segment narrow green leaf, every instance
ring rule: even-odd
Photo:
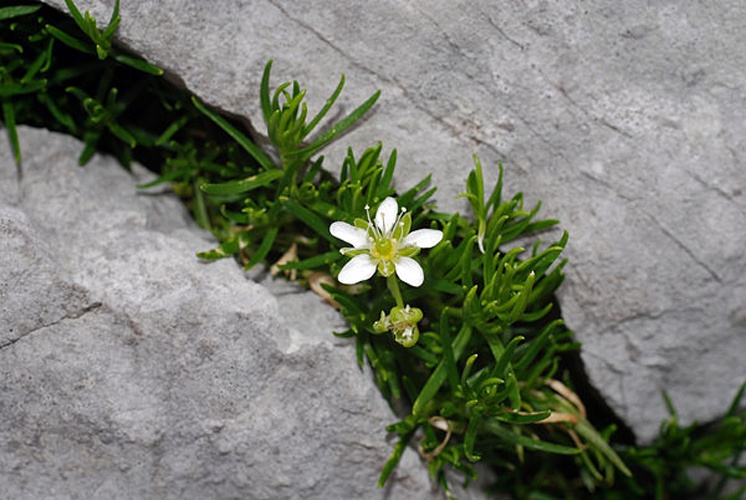
[[[359,120],[375,103],[380,96],[381,92],[380,90],[375,93],[367,100],[350,114],[338,122],[325,132],[318,137],[308,146],[290,153],[295,156],[309,157],[317,152],[333,140],[342,134]]]
[[[382,199],[392,194],[391,181],[392,183],[397,157],[397,150],[393,149],[390,154],[389,158],[382,176],[377,185],[377,188],[375,192],[375,198]]]
[[[528,277],[521,288],[520,292],[517,295],[518,299],[510,312],[508,322],[510,324],[517,322],[522,316],[528,305],[536,275],[532,272]]]
[[[506,374],[506,387],[508,390],[508,395],[512,409],[518,411],[521,407],[521,397],[520,386],[514,371],[511,371]]]
[[[33,13],[40,9],[42,5],[20,5],[18,6],[13,6],[0,8],[0,20],[3,20],[26,15]]]
[[[23,48],[21,45],[8,43],[0,43],[0,50],[9,51],[15,51],[22,54],[23,52]]]
[[[81,167],[88,163],[95,153],[98,140],[100,136],[99,134],[91,134],[88,141],[84,142],[84,147],[78,159],[78,163]]]
[[[579,435],[583,437],[591,443],[593,447],[601,453],[610,461],[624,474],[629,477],[632,477],[632,473],[614,450],[609,445],[606,439],[603,438],[589,422],[584,419],[580,419],[573,427]]]
[[[443,350],[443,358],[446,368],[447,376],[451,388],[451,392],[455,394],[456,392],[460,391],[460,381],[454,357],[451,335],[450,334],[450,326],[448,320],[448,307],[444,307],[441,313],[439,328],[441,343]]]
[[[20,165],[21,159],[21,150],[16,126],[15,111],[13,104],[9,101],[3,99],[2,103],[3,113],[3,120],[8,132],[8,136],[13,152],[14,160],[16,165]]]
[[[216,248],[208,251],[198,252],[197,255],[200,259],[212,261],[229,257],[239,252],[241,245],[240,236],[237,236],[224,242]]]
[[[383,487],[391,474],[398,464],[414,432],[403,435],[396,445],[392,454],[384,466],[381,473],[378,484],[379,488]]]
[[[471,414],[464,438],[464,451],[467,459],[473,462],[478,462],[481,458],[480,454],[474,454],[474,447],[478,433],[482,417],[480,413],[475,411]]]
[[[20,81],[23,84],[29,83],[37,74],[42,68],[49,65],[49,61],[51,58],[51,49],[54,39],[50,37],[49,43],[46,50],[40,53],[39,55],[30,66]]]
[[[512,412],[510,411],[495,415],[496,419],[506,423],[523,425],[537,423],[547,418],[551,415],[552,411],[548,409],[543,411],[527,413]]]
[[[269,80],[271,68],[274,60],[270,59],[265,66],[262,77],[260,88],[260,100],[262,112],[265,120],[265,124],[269,125],[271,114],[272,116],[272,107],[270,99]]]
[[[728,410],[724,416],[729,417],[736,415],[739,409],[741,400],[746,392],[746,381],[740,387],[733,399],[730,405]]]
[[[136,139],[131,133],[121,126],[116,123],[112,121],[107,126],[111,133],[124,142],[128,144],[130,148],[136,147],[137,143]]]
[[[336,250],[305,259],[301,261],[297,261],[289,262],[280,266],[280,269],[293,269],[302,270],[315,269],[321,267],[325,267],[341,258],[343,256]]]
[[[0,97],[7,97],[17,95],[36,93],[44,88],[47,84],[47,80],[44,79],[40,80],[36,80],[28,82],[24,84],[18,83],[14,83],[0,84]]]
[[[142,59],[123,54],[116,54],[114,57],[115,60],[133,68],[154,76],[161,76],[165,73],[162,69],[143,60]]]
[[[105,40],[109,41],[114,34],[117,28],[121,21],[121,17],[119,14],[120,0],[115,0],[113,11],[106,29],[105,30],[102,35]]]
[[[427,405],[437,393],[440,388],[445,381],[448,375],[445,360],[441,362],[432,373],[430,377],[423,387],[413,405],[412,410],[412,414],[418,417],[424,416],[424,411]],[[453,342],[453,349],[454,359],[460,359],[463,352],[471,337],[472,330],[470,326],[464,325]]]
[[[521,446],[536,451],[552,453],[563,455],[576,455],[582,453],[580,449],[557,444],[531,438],[524,435],[513,432],[505,428],[505,424],[495,419],[486,419],[481,423],[484,430],[500,438],[507,443],[512,445]]]
[[[75,22],[81,30],[89,36],[91,36],[88,23],[72,0],[65,0],[65,3],[69,11]],[[90,19],[90,15],[86,15],[87,18]]]
[[[353,297],[334,287],[322,283],[322,288],[331,294],[333,299],[341,305],[343,309],[346,309],[351,314],[364,317],[365,318],[366,314],[355,301]]]
[[[137,185],[138,189],[147,189],[161,184],[166,182],[170,182],[175,180],[184,175],[184,172],[178,171],[175,170],[162,175],[150,182],[142,184]]]
[[[548,324],[538,337],[530,342],[526,351],[522,353],[519,360],[515,363],[514,368],[519,371],[531,364],[532,364],[535,357],[544,346],[555,329],[564,324],[563,320],[559,319]]]
[[[667,407],[668,411],[672,418],[678,420],[678,417],[677,412],[670,397],[667,392],[663,389],[662,394],[662,395],[664,399],[666,407]]]
[[[490,208],[497,209],[501,202],[501,197],[503,181],[503,174],[504,172],[502,163],[498,163],[499,171],[498,178],[489,198],[486,205],[486,209],[489,210]]]
[[[219,126],[250,154],[259,164],[267,170],[272,170],[277,168],[269,157],[256,145],[240,131],[231,125],[228,121],[218,114],[208,108],[195,97],[192,97],[192,101],[196,108]]]
[[[203,182],[203,178],[195,178],[192,185],[194,196],[192,211],[195,221],[199,227],[207,231],[211,231],[212,226],[204,194],[200,191],[198,186]]]
[[[45,28],[53,37],[59,40],[66,45],[81,52],[89,54],[94,54],[95,50],[78,39],[51,25],[46,25]]]
[[[279,230],[279,227],[272,227],[267,232],[259,247],[249,261],[243,268],[247,270],[264,261],[266,257],[271,250],[275,239]]]
[[[282,170],[270,170],[244,179],[216,184],[203,184],[200,188],[203,192],[209,195],[222,196],[227,196],[244,194],[255,189],[271,185],[274,181],[283,176]]]
[[[182,128],[187,124],[190,118],[187,116],[183,116],[172,123],[156,140],[154,144],[156,147],[160,147],[164,145]]]
[[[78,129],[74,118],[60,109],[55,102],[55,100],[50,98],[48,94],[44,92],[37,93],[37,99],[44,104],[57,121],[65,127],[72,134],[77,134]]]
[[[297,217],[312,229],[319,235],[323,237],[330,242],[336,244],[337,240],[329,233],[329,226],[328,222],[322,219],[313,212],[304,207],[297,201],[293,199],[287,199],[283,201],[285,209]]]
[[[526,338],[520,335],[518,335],[512,339],[497,358],[497,362],[491,376],[495,376],[503,378],[506,376],[505,372],[512,360],[513,355],[518,345]],[[492,347],[493,342],[490,342],[490,346]],[[495,350],[493,348],[493,355],[495,354]]]
[[[304,137],[314,129],[327,113],[339,96],[344,86],[345,80],[344,74],[342,74],[338,85],[333,93],[327,100],[322,108],[312,120],[305,128],[302,133]]]

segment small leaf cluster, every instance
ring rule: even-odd
[[[645,447],[630,447],[622,451],[635,474],[636,481],[626,480],[622,486],[637,496],[662,500],[670,498],[688,499],[715,498],[737,500],[746,497],[746,456],[746,409],[743,404],[746,387],[744,382],[736,393],[728,409],[722,417],[712,424],[703,426],[695,422],[683,427],[679,424],[680,418],[669,396],[664,391],[663,396],[670,415],[669,419],[662,422],[659,434],[653,443]],[[705,479],[694,479],[694,471],[705,475]],[[620,495],[610,493],[606,498],[621,499]]]
[[[244,168],[254,171],[255,160],[238,145],[226,143],[224,133],[195,107],[187,93],[168,84],[161,76],[163,70],[115,46],[114,35],[120,22],[119,5],[116,1],[108,26],[101,30],[89,12],[81,13],[71,1],[67,0],[70,17],[42,4],[0,7],[0,104],[3,110],[2,120],[17,164],[18,176],[22,175],[22,154],[16,125],[26,124],[76,136],[85,143],[78,162],[83,166],[97,150],[112,154],[126,167],[135,160],[162,174],[158,182],[169,182],[190,208],[200,226],[211,229],[220,208],[209,203],[199,186],[214,179],[240,175]]]
[[[65,0],[72,14],[74,24],[66,19],[58,23],[49,19],[61,19],[52,10],[38,5],[20,5],[0,8],[0,23],[3,29],[0,38],[0,97],[3,109],[3,122],[7,127],[16,162],[21,163],[21,153],[16,130],[16,123],[53,123],[63,131],[82,138],[86,146],[80,158],[81,164],[86,162],[94,152],[108,140],[103,138],[105,134],[113,136],[126,144],[130,151],[138,142],[138,131],[119,124],[118,117],[131,106],[138,86],[133,89],[111,86],[121,63],[153,75],[161,75],[162,71],[154,66],[113,47],[112,38],[120,21],[118,0],[115,4],[109,25],[103,30],[99,30],[94,19],[88,12],[81,14],[71,0]],[[80,65],[78,54],[97,55],[99,62],[110,56],[113,60],[103,64]],[[32,22],[20,22],[19,19],[36,17]],[[33,116],[40,108],[44,115]],[[119,88],[128,89],[120,95]]]

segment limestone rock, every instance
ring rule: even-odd
[[[201,98],[232,113],[246,116],[262,131],[257,94],[262,68],[268,59],[275,58],[273,81],[301,80],[318,109],[343,71],[349,83],[342,99],[348,112],[380,87],[384,93],[373,116],[327,153],[327,167],[335,170],[348,143],[360,150],[380,140],[399,151],[398,182],[406,188],[432,171],[441,207],[464,209],[456,200],[476,152],[494,180],[498,160],[507,165],[506,186],[509,192],[524,191],[529,200],[543,199],[545,216],[559,218],[571,234],[567,283],[561,294],[564,317],[584,344],[583,357],[593,383],[644,442],[653,436],[666,413],[659,391],[667,389],[684,421],[713,419],[723,411],[746,376],[746,232],[742,231],[746,222],[746,51],[746,6],[733,1],[668,5],[607,0],[590,4],[543,2],[362,1],[297,3],[286,0],[122,1],[121,41],[180,79]],[[78,0],[101,20],[108,19],[113,1]],[[46,0],[63,8],[64,0]]]
[[[135,166],[131,176],[111,158],[97,156],[83,169],[76,164],[82,146],[76,139],[20,126],[19,133],[24,156],[24,177],[18,181],[9,148],[0,149],[0,302],[0,480],[3,498],[432,498],[435,493],[421,460],[410,449],[387,489],[377,489],[377,477],[393,447],[384,427],[396,420],[368,373],[357,366],[353,347],[330,333],[342,327],[340,316],[316,296],[285,283],[265,281],[266,287],[248,279],[232,259],[205,265],[194,254],[214,244],[194,226],[178,200],[166,193],[139,193],[135,185],[149,179],[143,169]]]

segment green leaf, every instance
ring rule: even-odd
[[[114,34],[117,28],[121,21],[121,17],[119,13],[120,0],[115,0],[113,11],[106,29],[102,34],[105,40],[109,41]]]
[[[513,432],[505,428],[505,424],[495,419],[483,419],[482,426],[485,431],[494,435],[500,438],[508,444],[525,447],[532,450],[563,455],[576,455],[580,454],[582,450],[575,448],[548,442],[528,437],[524,435]]]
[[[259,247],[249,261],[243,268],[247,270],[264,261],[266,257],[271,250],[275,239],[279,231],[279,227],[270,227],[266,233]]]
[[[43,89],[47,84],[47,80],[35,80],[25,83],[14,83],[0,84],[0,97],[7,97],[17,95],[29,94],[38,92]]]
[[[345,80],[344,74],[340,77],[340,81],[334,92],[332,94],[327,100],[325,104],[319,112],[305,128],[303,131],[303,135],[304,137],[313,130],[320,121],[325,116],[336,100],[339,96],[344,86]]]
[[[547,418],[551,415],[552,411],[548,409],[543,411],[527,413],[522,413],[510,411],[494,415],[496,419],[506,423],[523,425],[537,423]]]
[[[39,55],[30,66],[20,81],[24,84],[29,83],[37,74],[43,68],[49,66],[52,56],[52,48],[54,39],[50,38],[47,49],[40,53]],[[46,80],[44,80],[45,84]]]
[[[46,25],[45,28],[53,37],[59,40],[66,45],[74,49],[84,53],[91,54],[95,53],[94,49],[93,49],[78,39],[51,25]]]
[[[0,8],[0,20],[3,20],[26,15],[33,13],[37,11],[41,8],[41,5],[21,5],[17,6],[13,6]]]
[[[187,116],[182,116],[171,124],[156,140],[154,144],[157,148],[163,146],[180,130],[188,123],[190,118]]]
[[[524,336],[518,335],[511,340],[501,353],[494,358],[498,361],[497,362],[491,375],[504,378],[506,369],[510,365],[515,351],[518,346],[525,338]],[[493,348],[493,355],[497,353]],[[492,347],[492,342],[490,342],[490,346]]]
[[[448,375],[448,371],[445,360],[441,362],[432,373],[430,377],[423,387],[413,405],[412,410],[412,414],[418,417],[424,416],[427,404],[433,399],[445,381]],[[464,324],[452,345],[454,355],[454,359],[460,359],[463,351],[471,338],[472,329],[468,326]]]
[[[62,111],[56,103],[54,99],[50,98],[48,94],[44,92],[37,94],[39,101],[44,104],[56,120],[67,129],[69,133],[74,135],[77,134],[78,130],[75,120],[71,115]]]
[[[557,319],[546,326],[538,337],[530,342],[527,349],[521,353],[520,359],[514,364],[515,371],[520,371],[532,364],[535,358],[557,328],[565,323],[560,319]]]
[[[16,165],[20,165],[21,159],[21,150],[16,126],[15,111],[13,104],[10,101],[2,100],[3,118],[4,123],[8,131],[8,135]]]
[[[450,334],[450,326],[448,320],[448,307],[444,307],[441,313],[439,328],[441,343],[443,350],[443,361],[445,365],[448,379],[451,386],[451,392],[455,394],[458,391],[460,391],[460,380],[457,369],[452,344],[452,340]]]
[[[474,453],[474,447],[477,438],[482,415],[478,412],[473,412],[471,415],[464,438],[464,451],[467,459],[473,462],[479,461],[482,457],[478,454]]]
[[[308,146],[290,153],[294,156],[309,157],[317,152],[357,122],[375,103],[380,96],[381,92],[380,90],[375,93],[367,100],[350,114],[338,122],[317,138]]]
[[[284,199],[283,204],[287,211],[291,213],[297,217],[312,229],[317,234],[332,243],[336,245],[337,241],[329,232],[329,226],[328,222],[322,219],[313,212],[304,207],[297,201],[293,199]]]
[[[244,194],[255,189],[271,185],[274,181],[283,176],[283,172],[279,170],[270,170],[260,174],[254,175],[244,179],[217,184],[204,184],[199,188],[208,195],[223,196],[227,196]]]
[[[241,248],[241,236],[237,235],[234,237],[225,241],[215,249],[197,253],[197,256],[201,259],[207,260],[209,261],[221,259],[229,257],[239,252]]]
[[[161,184],[166,182],[170,182],[183,176],[183,172],[175,170],[164,174],[152,181],[147,183],[137,185],[138,189],[147,189]]]
[[[8,43],[0,43],[0,50],[15,51],[19,53],[23,53],[23,47],[20,45]]]
[[[162,69],[141,59],[123,54],[115,54],[114,59],[121,63],[151,75],[157,76],[161,76],[165,73]]]
[[[87,35],[92,38],[91,27],[92,18],[90,16],[86,11],[85,19],[75,4],[72,0],[65,0],[65,3],[69,11],[75,22],[82,31]]]
[[[241,146],[266,170],[272,170],[277,168],[269,157],[263,151],[241,132],[232,125],[223,117],[208,108],[195,97],[192,97],[192,101],[195,107],[219,126]]]
[[[733,399],[725,415],[727,417],[735,416],[738,412],[740,405],[741,400],[746,392],[746,382],[743,382]]]
[[[590,442],[594,449],[600,452],[624,474],[629,477],[632,477],[632,473],[614,450],[609,445],[606,439],[605,440],[586,419],[581,419],[572,427],[578,434]]]
[[[283,270],[290,269],[304,270],[321,268],[322,267],[326,267],[330,264],[339,260],[342,256],[339,252],[335,250],[299,261],[289,262],[278,267]]]
[[[272,113],[272,107],[270,99],[269,80],[271,68],[274,61],[270,59],[265,66],[260,86],[260,99],[261,107],[265,121],[265,124],[269,125],[270,120]]]
[[[392,454],[384,466],[381,473],[378,484],[379,488],[383,487],[391,474],[398,464],[413,434],[413,432],[403,435],[396,445]]]

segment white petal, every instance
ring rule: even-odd
[[[340,283],[351,285],[368,279],[373,276],[376,270],[376,266],[372,261],[369,255],[364,254],[353,257],[342,269],[337,278]]]
[[[403,243],[406,246],[415,246],[421,248],[431,248],[440,242],[443,237],[443,232],[439,230],[429,229],[420,229],[410,233],[404,238]]]
[[[396,275],[403,281],[411,286],[418,287],[424,282],[424,273],[421,267],[414,259],[407,257],[400,257],[398,261],[395,264]]]
[[[368,235],[366,230],[353,226],[345,222],[338,221],[331,224],[329,230],[331,235],[350,244],[355,248],[364,248],[368,246]]]
[[[396,222],[398,211],[398,204],[395,199],[391,197],[387,197],[378,207],[375,218],[375,225],[385,234],[391,232]]]

